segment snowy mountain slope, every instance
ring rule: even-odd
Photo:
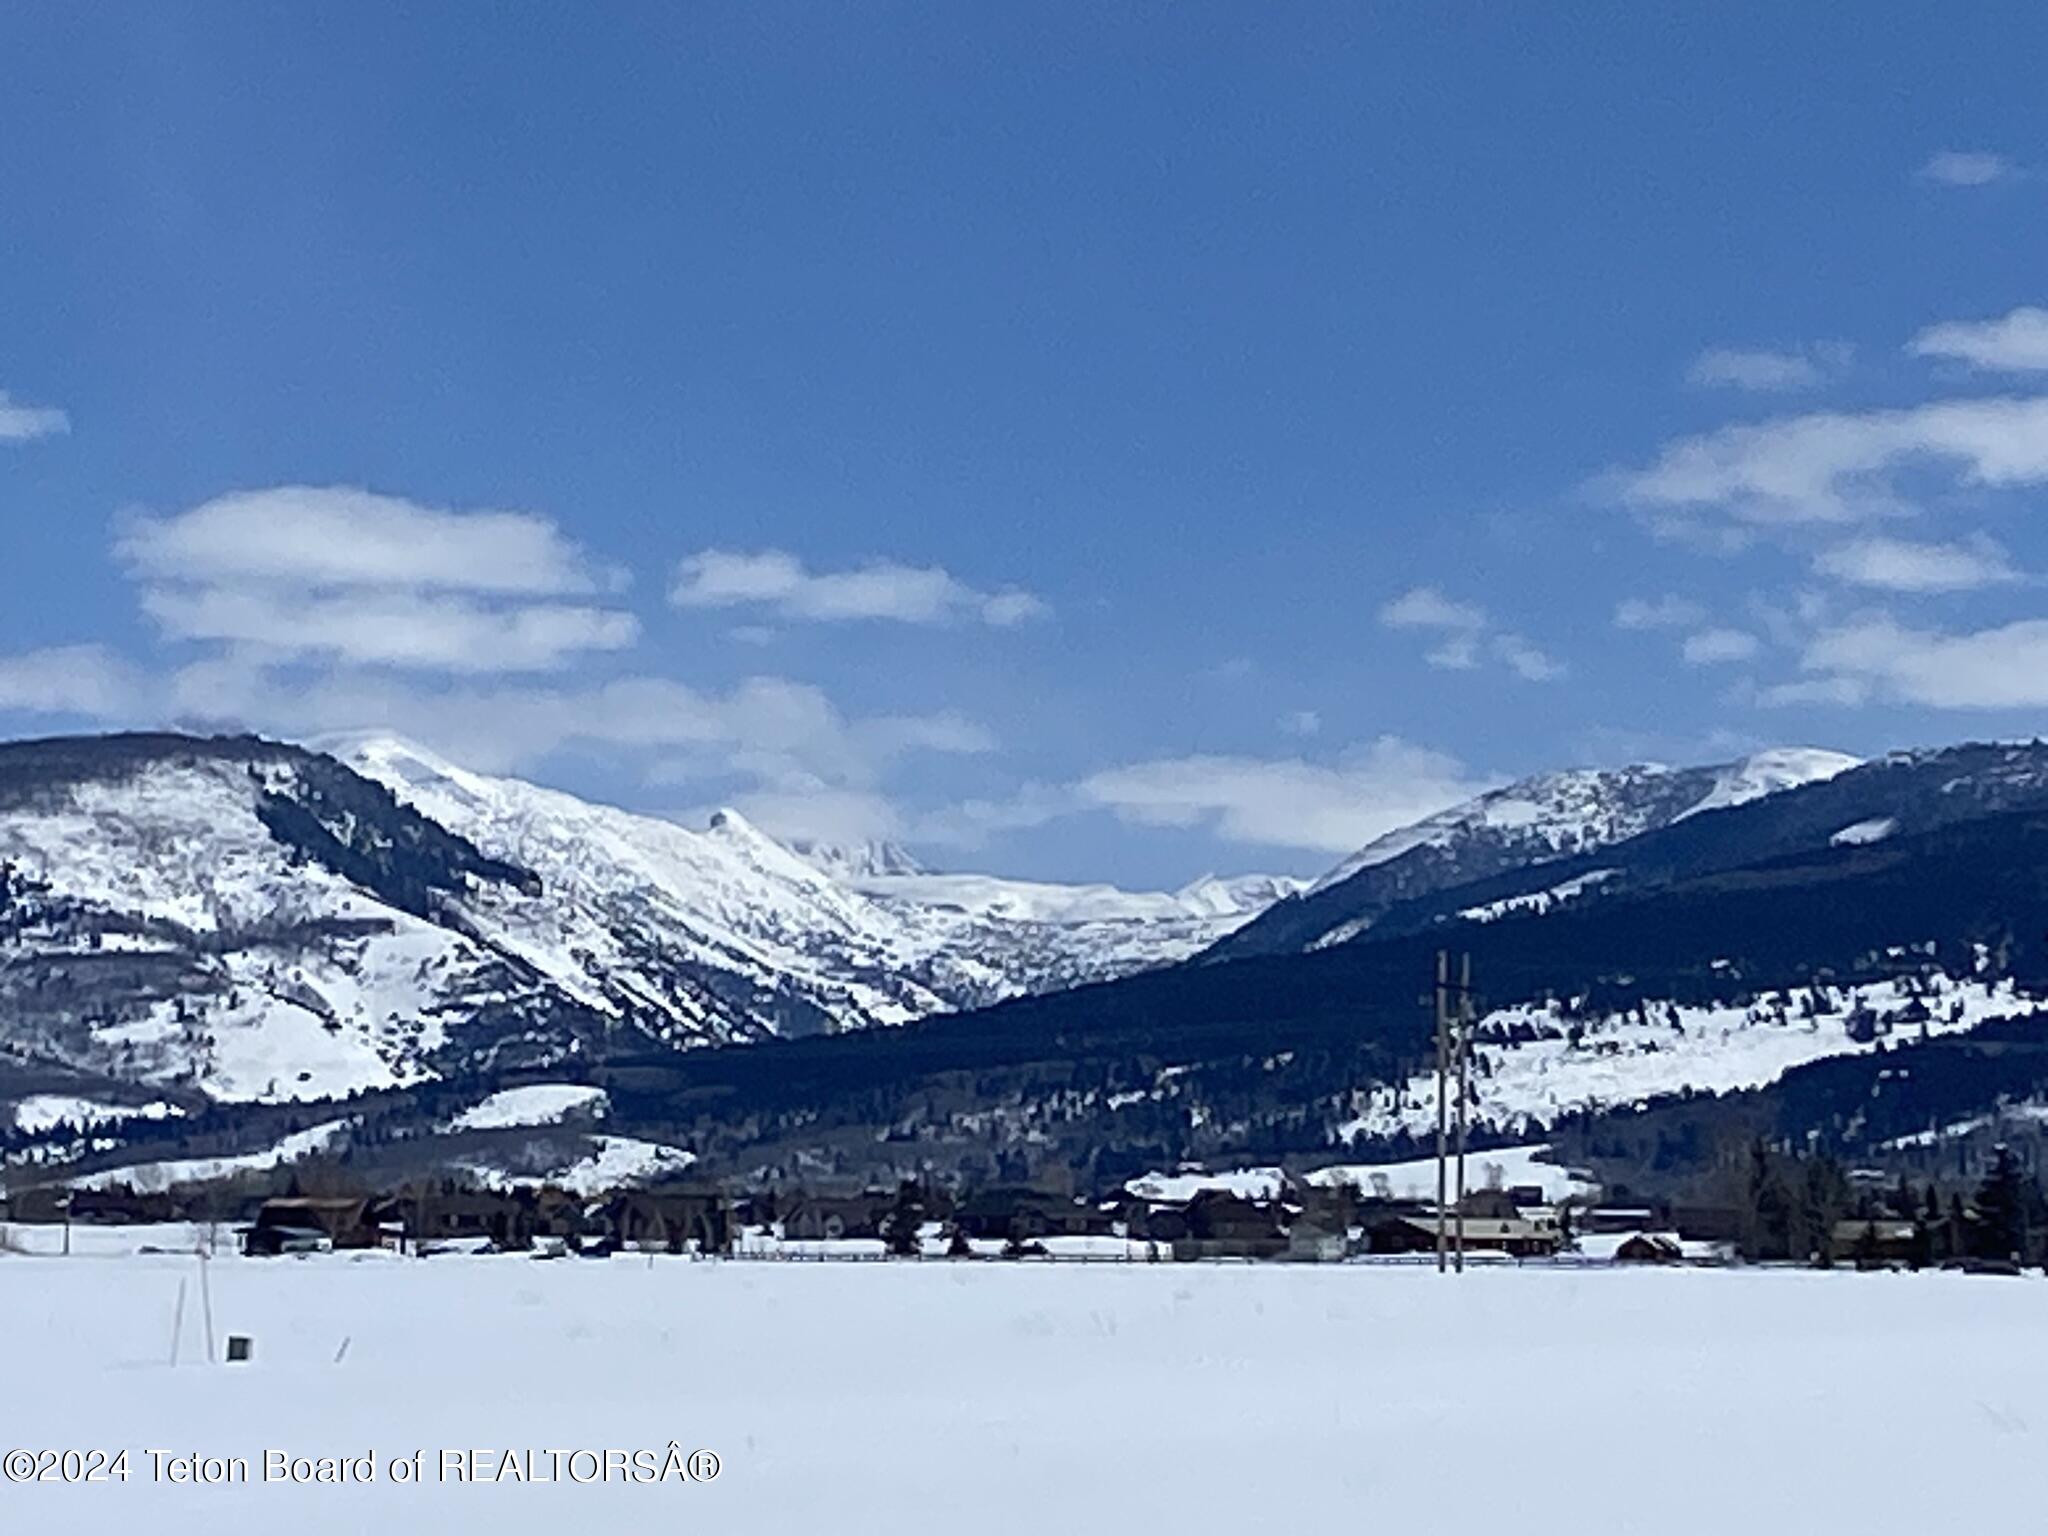
[[[401,739],[379,736],[329,744],[335,753],[423,815],[540,876],[541,894],[483,893],[470,914],[491,943],[520,956],[595,1010],[636,1019],[671,1044],[756,1038],[903,1022],[973,997],[987,979],[975,966],[950,962],[937,938],[835,881],[730,811],[719,811],[705,831],[591,804],[559,791],[471,773]]]
[[[1800,987],[1769,991],[1745,1005],[1646,1001],[1628,1009],[1573,1013],[1556,1002],[1526,1003],[1491,1011],[1478,1022],[1474,1036],[1470,1115],[1488,1133],[1514,1135],[1566,1115],[1622,1106],[1682,1091],[1714,1093],[1761,1086],[1810,1061],[1877,1051],[1892,1043],[1966,1033],[1989,1019],[2016,1017],[2048,1010],[2048,997],[2017,990],[2010,979],[1952,978],[1933,970],[1922,976],[1838,988]],[[1433,1134],[1436,1121],[1434,1074],[1419,1074],[1361,1096],[1358,1117],[1338,1128],[1339,1139],[1377,1141],[1403,1133],[1418,1138]]]
[[[960,951],[978,954],[1011,980],[1002,995],[1047,991],[1185,960],[1228,934],[1277,900],[1302,890],[1304,882],[1281,876],[1203,877],[1174,892],[1132,892],[1114,886],[1046,883],[975,874],[940,874],[921,871],[860,876],[852,884],[881,904],[901,912],[961,924],[952,942]]]
[[[466,934],[458,918],[462,900],[481,891],[531,892],[531,875],[483,856],[324,757],[249,739],[115,738],[0,745],[0,1049],[12,1058],[234,1100],[325,1097],[523,1058],[548,1059],[569,1051],[591,1021],[527,969]]]
[[[542,898],[487,897],[477,914],[493,936],[599,1009],[629,1004],[664,1009],[682,1032],[716,1027],[715,1014],[664,980],[679,967],[697,974],[708,968],[734,979],[720,999],[727,1006],[751,996],[753,1024],[776,1035],[885,1024],[1179,961],[1215,940],[1293,884],[1270,877],[1198,882],[1179,893],[1127,893],[1108,886],[1065,886],[925,872],[907,852],[889,845],[811,848],[800,856],[729,811],[718,812],[704,831],[587,802],[522,782],[472,774],[396,737],[374,736],[330,743],[332,751],[414,807],[490,852],[540,874]]]
[[[389,736],[335,744],[350,759],[246,738],[130,736],[0,744],[0,1052],[21,1063],[232,1100],[308,1099],[382,1089],[453,1073],[549,1066],[597,1049],[608,1055],[880,1026],[1182,959],[1242,920],[1269,888],[1259,882],[1204,883],[1177,897],[925,875],[903,855],[864,853],[857,883],[834,877],[727,811],[702,830],[585,803],[558,791],[473,774]]]
[[[2048,808],[2048,745],[1980,744],[1893,754],[1832,775],[1733,802],[1718,793],[1687,814],[1617,843],[1516,868],[1467,883],[1391,902],[1374,916],[1374,932],[1438,930],[1454,918],[1487,920],[1515,913],[1553,911],[1594,901],[1606,903],[1666,886],[1789,860],[1797,862],[1826,849],[1852,849],[1914,839],[1987,818]],[[1351,929],[1339,928],[1325,943],[1351,937]]]
[[[1335,867],[1298,900],[1281,900],[1209,951],[1205,959],[1234,959],[1256,954],[1298,952],[1358,937],[1397,904],[1512,871],[1620,843],[1663,826],[1835,776],[1857,765],[1853,757],[1810,749],[1779,749],[1731,763],[1692,768],[1639,765],[1610,770],[1576,770],[1532,776],[1381,837]]]

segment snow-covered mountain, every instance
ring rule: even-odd
[[[1652,764],[1540,774],[1503,787],[1376,839],[1317,880],[1300,900],[1281,900],[1214,948],[1215,959],[1307,950],[1356,938],[1396,904],[1517,869],[1619,843],[1706,812],[1735,806],[1795,787],[1828,779],[1858,765],[1854,757],[1813,749],[1777,749],[1728,763],[1684,769]]]
[[[703,832],[516,781],[469,773],[408,742],[381,735],[324,744],[343,760],[440,824],[540,876],[544,897],[504,904],[497,935],[555,974],[562,953],[587,954],[561,979],[582,987],[635,974],[634,945],[674,948],[799,1001],[760,1021],[778,1035],[891,1022],[1113,976],[1186,959],[1300,883],[1268,876],[1199,881],[1179,893],[1131,893],[1110,886],[1042,884],[971,874],[933,874],[896,845],[810,846],[801,854],[767,836],[734,810],[718,811]]]
[[[1286,881],[1203,882],[1171,896],[927,874],[900,850],[813,850],[807,860],[727,810],[699,831],[513,780],[475,774],[388,735],[332,741],[322,753],[258,741],[153,735],[0,745],[0,1049],[17,1061],[232,1100],[314,1098],[458,1073],[549,1067],[590,1052],[627,1053],[886,1025],[1184,959],[1242,922]]]

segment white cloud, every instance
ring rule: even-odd
[[[44,649],[0,658],[0,712],[83,716],[98,720],[118,720],[135,708],[142,688],[132,669],[102,645],[82,645]]]
[[[1392,629],[1412,629],[1438,632],[1442,638],[1424,654],[1425,663],[1436,670],[1476,670],[1488,654],[1526,681],[1549,681],[1564,676],[1567,669],[1521,635],[1505,632],[1489,634],[1490,621],[1486,610],[1475,604],[1452,600],[1433,586],[1417,586],[1384,604],[1377,615],[1382,626]]]
[[[591,592],[610,583],[547,518],[523,512],[453,512],[359,489],[292,485],[225,495],[169,518],[134,518],[117,541],[116,552],[137,574],[148,580],[200,584],[256,584],[307,589],[362,588],[463,591],[528,596]]]
[[[690,788],[701,805],[733,804],[778,837],[893,836],[902,832],[902,816],[888,793],[889,779],[903,760],[917,754],[971,754],[993,750],[996,740],[983,726],[952,713],[848,718],[815,686],[776,677],[753,677],[723,692],[701,690],[671,679],[639,675],[591,685],[533,686],[492,682],[436,686],[409,684],[384,671],[344,670],[307,677],[278,672],[259,657],[235,653],[185,667],[167,685],[171,715],[193,729],[252,729],[301,740],[363,730],[396,730],[480,771],[518,773],[563,750],[599,749],[622,767],[641,762],[647,783]]]
[[[1322,728],[1322,719],[1319,713],[1313,710],[1299,710],[1284,714],[1277,723],[1282,733],[1306,739],[1318,735]]]
[[[928,625],[970,618],[995,627],[1010,627],[1047,613],[1043,600],[1023,590],[978,591],[939,567],[914,567],[884,560],[842,572],[812,572],[795,556],[783,551],[740,552],[713,549],[683,559],[669,597],[676,606],[686,608],[723,608],[756,605],[769,607],[790,619],[821,621],[884,620]]]
[[[873,841],[899,840],[912,835],[902,811],[886,796],[874,791],[836,788],[822,782],[796,782],[784,788],[744,790],[725,801],[771,835],[786,842],[850,845]],[[685,815],[685,820],[700,821],[711,807],[707,805]]]
[[[1472,631],[1452,634],[1425,654],[1426,665],[1441,670],[1474,670],[1480,665],[1480,632]]]
[[[554,604],[486,605],[467,596],[401,591],[351,591],[319,596],[222,587],[147,589],[141,606],[171,639],[211,641],[260,649],[280,659],[307,655],[328,656],[343,663],[462,673],[489,673],[555,670],[580,653],[625,649],[637,639],[640,625],[632,614],[590,607]]]
[[[1615,483],[1624,501],[1651,511],[1710,509],[1756,523],[1844,522],[1901,509],[1889,481],[1891,473],[1915,464],[1943,465],[1969,486],[2005,488],[2048,482],[2048,397],[2008,397],[1942,401],[1905,409],[1860,413],[1820,413],[1727,428],[1670,442],[1649,468],[1622,474]]]
[[[1749,660],[1757,655],[1761,647],[1757,637],[1745,631],[1729,628],[1712,628],[1689,635],[1682,644],[1683,659],[1690,665],[1714,665]]]
[[[1997,319],[1972,322],[1948,322],[1925,328],[1909,342],[1908,351],[1915,355],[1961,361],[1977,369],[2006,372],[2048,371],[2048,309],[2022,306]]]
[[[992,836],[1035,828],[1057,819],[1091,808],[1072,787],[1028,782],[1009,795],[998,798],[973,798],[918,816],[905,830],[905,835],[915,843],[967,849],[983,848]]]
[[[1875,697],[1937,709],[2018,709],[2048,706],[2048,620],[2030,620],[1979,631],[1954,634],[1903,627],[1888,617],[1876,615],[1821,633],[1810,643],[1802,659],[1803,669],[1816,675],[1811,687],[1817,700],[1851,704]],[[1772,691],[1768,702],[1799,702],[1781,689]]]
[[[1493,639],[1494,655],[1525,681],[1540,682],[1555,681],[1567,675],[1568,669],[1564,664],[1548,655],[1519,635],[1503,633]]]
[[[1933,155],[1922,165],[1917,173],[1921,179],[1945,185],[1961,187],[1983,186],[2016,176],[2019,170],[2007,157],[1993,152],[1973,151],[1943,151]]]
[[[281,660],[320,656],[345,665],[475,674],[556,670],[584,652],[623,650],[639,637],[634,615],[592,603],[543,600],[617,585],[616,574],[599,570],[547,518],[520,512],[453,512],[356,489],[286,486],[222,496],[174,516],[130,518],[116,539],[115,552],[143,586],[141,606],[170,639],[220,644]]]
[[[1963,543],[1926,543],[1876,536],[1855,540],[1823,552],[1814,563],[1822,574],[1852,585],[1899,592],[1930,593],[1965,591],[2022,580],[2002,548],[1983,536]]]
[[[1703,387],[1725,387],[1760,392],[1786,392],[1816,387],[1848,363],[1848,350],[1835,343],[1807,350],[1715,348],[1701,353],[1688,368],[1687,381]]]
[[[1379,622],[1387,628],[1415,628],[1453,630],[1477,630],[1486,627],[1487,617],[1484,609],[1472,604],[1453,601],[1433,586],[1418,586],[1384,604],[1379,611]]]
[[[27,442],[50,436],[68,433],[70,426],[68,414],[62,409],[34,406],[17,401],[5,390],[0,390],[0,442]]]
[[[1387,736],[1333,763],[1205,755],[1140,762],[1092,774],[1077,786],[1081,800],[1136,823],[1177,827],[1209,826],[1230,841],[1335,854],[1348,853],[1379,836],[1488,789],[1454,758]]]
[[[1625,599],[1617,606],[1613,621],[1616,627],[1626,630],[1643,631],[1690,628],[1704,621],[1707,615],[1704,607],[1696,602],[1676,595],[1666,595],[1655,599],[1633,598]]]
[[[1868,701],[1871,689],[1862,679],[1839,676],[1779,684],[1762,690],[1757,696],[1758,702],[1769,707],[1797,707],[1816,706],[1856,707]]]

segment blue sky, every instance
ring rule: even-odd
[[[2048,695],[2039,503],[2048,492],[2047,15],[2037,6],[1367,7],[869,6],[407,8],[161,5],[0,13],[0,729],[12,734],[169,723],[302,735],[388,724],[467,761],[671,815],[731,802],[787,835],[902,838],[942,865],[1149,885],[1258,867],[1312,873],[1374,833],[1504,776],[1573,763],[1706,759],[1776,742],[1859,750],[2038,730]]]

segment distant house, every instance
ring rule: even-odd
[[[670,1188],[619,1192],[603,1205],[601,1213],[602,1228],[618,1247],[681,1253],[693,1248],[700,1253],[726,1253],[731,1247],[735,1226],[731,1202],[722,1192],[708,1189]]]
[[[1127,1206],[1125,1210],[1126,1231],[1129,1237],[1138,1241],[1174,1243],[1190,1236],[1185,1206],[1179,1204],[1141,1201]]]
[[[993,1240],[1027,1240],[1055,1236],[1105,1236],[1114,1233],[1114,1215],[1083,1200],[1027,1188],[997,1188],[974,1193],[959,1202],[952,1220],[970,1238]]]
[[[1575,1218],[1578,1231],[1591,1234],[1622,1234],[1665,1226],[1659,1212],[1648,1206],[1630,1205],[1626,1206],[1596,1206],[1585,1209]]]
[[[1175,1260],[1230,1258],[1270,1259],[1285,1256],[1289,1246],[1282,1208],[1275,1203],[1251,1200],[1229,1191],[1214,1189],[1202,1191],[1187,1203],[1184,1214],[1187,1235],[1173,1241]]]
[[[853,1196],[799,1196],[785,1209],[782,1219],[783,1236],[788,1240],[823,1241],[858,1238],[874,1239],[880,1237],[883,1220],[893,1208],[897,1197],[894,1192],[869,1191]]]
[[[1616,1248],[1612,1258],[1618,1263],[1645,1264],[1673,1264],[1681,1262],[1684,1256],[1680,1241],[1667,1233],[1635,1233],[1624,1239]]]
[[[1920,1225],[1910,1219],[1837,1220],[1829,1233],[1828,1256],[1833,1263],[1852,1263],[1860,1267],[1871,1267],[1912,1264],[1924,1258],[1925,1243]]]
[[[1563,1240],[1555,1221],[1539,1222],[1518,1215],[1511,1217],[1465,1216],[1463,1223],[1463,1245],[1466,1250],[1499,1252],[1518,1257],[1547,1257],[1557,1253]],[[1367,1241],[1370,1252],[1385,1254],[1432,1252],[1437,1248],[1437,1220],[1434,1214],[1385,1217],[1367,1228]],[[1446,1244],[1455,1251],[1457,1227],[1455,1221],[1446,1221]]]
[[[1738,1242],[1743,1235],[1743,1213],[1733,1206],[1687,1203],[1676,1203],[1671,1206],[1669,1226],[1684,1240],[1723,1243]]]
[[[442,1242],[483,1239],[502,1249],[526,1248],[531,1240],[530,1207],[519,1194],[509,1191],[449,1186],[417,1189],[403,1199],[403,1213],[415,1242]]]
[[[1341,1262],[1347,1255],[1349,1246],[1347,1229],[1340,1225],[1330,1224],[1316,1217],[1305,1214],[1296,1218],[1288,1227],[1285,1257],[1293,1262]]]
[[[279,1197],[264,1201],[244,1236],[243,1252],[251,1257],[323,1250],[371,1249],[397,1239],[400,1228],[386,1203],[358,1197]]]

